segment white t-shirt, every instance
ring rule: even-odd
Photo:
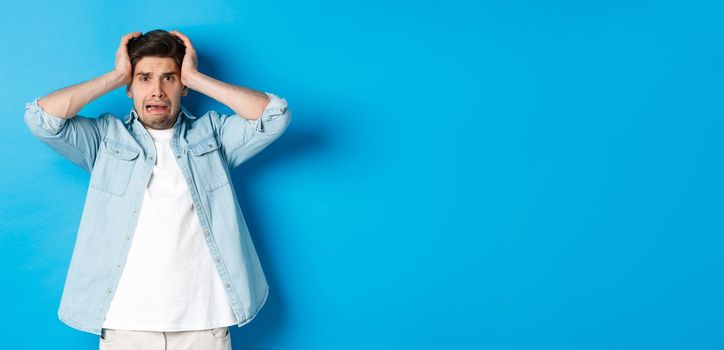
[[[157,152],[156,160],[148,186],[145,192],[138,223],[134,234],[126,264],[102,328],[155,331],[176,331],[208,329],[238,324],[204,238],[202,229],[193,205],[190,192],[173,154],[171,143],[173,128],[164,130],[146,129],[153,139]]]

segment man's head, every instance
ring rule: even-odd
[[[185,51],[185,46],[178,38],[163,30],[153,30],[129,42],[127,47],[132,69],[132,79],[126,90],[129,97],[133,98],[134,108],[138,115],[141,123],[147,128],[158,129],[167,129],[173,127],[181,107],[181,97],[187,95],[187,88],[181,84],[180,70]]]

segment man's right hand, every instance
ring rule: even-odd
[[[125,35],[121,37],[120,44],[116,53],[115,64],[115,71],[123,77],[123,84],[126,85],[130,84],[132,81],[132,68],[130,58],[128,52],[127,45],[131,39],[140,37],[143,34],[140,32],[133,32]]]

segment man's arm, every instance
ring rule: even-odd
[[[92,101],[106,93],[111,91],[123,85],[123,76],[119,73],[115,71],[111,71],[96,78],[55,91],[39,99],[38,104],[49,114],[65,119],[73,118],[83,107]]]
[[[26,109],[24,119],[31,133],[58,153],[90,173],[94,164],[97,151],[100,146],[106,125],[106,118],[89,118],[76,115],[85,105],[100,96],[130,81],[130,61],[127,54],[126,45],[131,38],[140,35],[140,33],[131,33],[122,37],[120,46],[116,56],[116,69],[97,78],[62,89],[26,104]]]
[[[259,118],[270,101],[269,97],[263,92],[223,82],[198,72],[187,77],[187,83],[183,84],[192,89],[198,91],[222,103],[230,108],[239,116],[245,119],[254,120]]]
[[[72,118],[86,105],[102,95],[126,84],[130,83],[132,69],[129,57],[127,51],[127,44],[130,39],[140,36],[141,32],[134,32],[123,36],[116,54],[115,69],[94,79],[64,88],[39,99],[38,104],[48,113],[54,116],[66,119]]]
[[[181,70],[181,80],[183,84],[192,89],[200,92],[228,106],[236,113],[232,116],[219,114],[212,111],[209,115],[215,125],[229,169],[233,169],[259,152],[279,137],[285,130],[291,121],[291,114],[286,100],[274,94],[233,85],[214,79],[199,72],[197,68],[197,56],[189,38],[177,31],[169,32],[180,38],[184,43],[186,50]]]
[[[215,79],[203,74],[198,71],[198,65],[197,56],[189,38],[177,31],[171,31],[170,33],[180,38],[184,43],[186,49],[181,69],[181,83],[189,88],[202,93],[222,103],[230,108],[239,116],[246,119],[253,120],[258,119],[270,101],[269,97],[263,92],[229,84]]]

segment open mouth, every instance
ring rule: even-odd
[[[149,104],[145,106],[145,108],[147,112],[152,114],[159,113],[164,113],[168,108],[169,107],[165,105]]]

